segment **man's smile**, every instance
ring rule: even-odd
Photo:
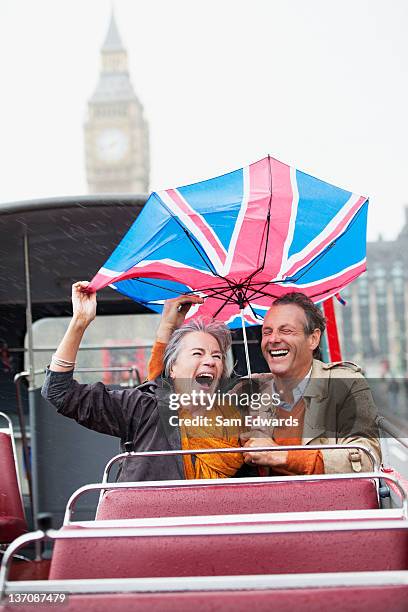
[[[288,355],[289,351],[289,349],[285,349],[281,348],[279,349],[269,349],[268,352],[271,357],[275,360],[279,360],[284,358]]]

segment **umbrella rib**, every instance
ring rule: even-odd
[[[194,237],[192,237],[185,227],[180,224],[176,217],[174,217],[175,219],[179,224],[185,233],[188,239],[191,243],[208,269],[211,273],[217,275],[215,276],[219,276],[215,269],[212,265],[210,260],[207,255],[208,263],[206,260],[200,250],[197,246],[195,242]]]
[[[204,258],[201,252],[198,248],[196,244],[196,239],[188,231],[178,220],[175,216],[174,218],[179,224],[185,233],[188,239],[196,250],[199,255],[212,274],[218,278],[222,279],[227,283],[228,287],[231,291],[234,291],[233,283],[226,278],[217,273],[214,267],[210,267]],[[211,262],[208,257],[208,261]]]
[[[186,291],[184,292],[173,289],[145,280],[140,279],[138,278],[133,279],[134,280],[143,284],[147,284],[147,285],[173,293],[177,295],[191,295],[203,292],[206,293],[210,293],[209,297],[214,297],[214,299],[225,299],[221,291],[210,288],[202,288],[194,290]],[[231,287],[225,287],[225,290],[227,290]],[[218,298],[217,295],[218,294],[223,297]]]
[[[171,218],[175,220],[175,221],[184,232],[186,234],[187,238],[191,243],[210,272],[214,275],[219,276],[215,269],[212,265],[211,261],[207,255],[208,262],[206,260],[201,252],[195,243],[195,239],[181,222],[179,218],[170,210],[160,198],[159,200],[160,204],[164,207],[169,214]]]
[[[249,307],[253,314],[254,318],[263,320],[265,318],[255,312],[251,304],[248,302]]]
[[[226,287],[221,287],[216,289],[210,288],[199,289],[201,291],[209,294],[209,297],[213,297],[215,299],[222,299],[226,301],[226,303],[229,302],[234,303],[238,303],[238,299],[236,300],[231,299],[231,296],[227,297],[226,298],[222,291],[232,291],[235,296],[236,294],[236,290],[234,287],[228,286],[229,287],[225,286]]]
[[[171,293],[173,293],[177,295],[183,295],[187,294],[184,292],[178,291],[174,289],[168,288],[158,284],[138,278],[137,278],[136,278],[130,280],[133,280],[140,283],[149,285],[159,289],[162,289]],[[194,293],[191,291],[186,293]]]
[[[231,303],[236,303],[235,301],[230,299],[231,298],[227,298],[217,311],[212,315],[214,319],[217,317],[217,316],[227,304],[233,302]]]

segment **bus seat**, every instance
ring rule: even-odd
[[[193,516],[223,514],[249,514],[253,513],[319,511],[332,510],[345,510],[378,509],[378,501],[375,483],[369,479],[326,481],[291,482],[289,477],[287,482],[239,483],[230,482],[220,485],[175,486],[152,488],[125,489],[106,491],[99,505],[96,518],[100,520],[179,516]]]
[[[62,532],[76,529],[79,538],[56,539],[50,572],[50,579],[161,577],[168,576],[187,576],[304,573],[354,571],[408,570],[408,528],[372,527],[361,529],[353,526],[346,530],[333,528],[310,530],[284,531],[279,527],[273,532],[222,533],[222,525],[219,533],[187,534],[176,530],[172,535],[160,535],[151,530],[149,535],[117,537],[81,538],[86,528],[70,526],[62,528]]]
[[[0,485],[0,543],[8,543],[28,530],[23,508],[16,470],[15,459],[11,437],[10,433],[0,432],[0,464],[1,468]]]

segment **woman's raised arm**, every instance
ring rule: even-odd
[[[55,353],[52,358],[49,369],[56,372],[66,372],[72,370],[75,366],[77,353],[85,331],[96,316],[96,293],[87,291],[89,281],[79,281],[72,285],[72,297],[73,315],[66,332]]]

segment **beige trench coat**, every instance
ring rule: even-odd
[[[302,445],[336,444],[347,445],[358,444],[371,450],[380,464],[381,461],[381,449],[376,421],[377,412],[368,383],[361,373],[361,368],[350,362],[325,363],[313,359],[311,377],[304,393],[304,398],[306,405],[302,441]],[[370,458],[362,451],[351,448],[348,450],[322,450],[325,473],[342,473],[366,471],[374,471]],[[272,374],[254,374],[253,379],[260,383],[260,390],[265,391],[271,384]],[[273,437],[273,428],[267,433]],[[269,412],[269,416],[273,415],[273,407]]]

